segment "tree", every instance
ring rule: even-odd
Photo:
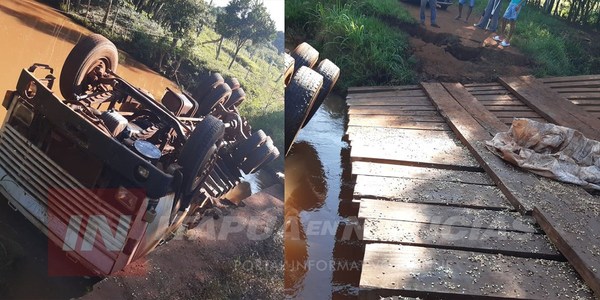
[[[282,31],[277,31],[276,36],[272,43],[275,48],[276,48],[278,53],[281,54],[283,54],[285,50],[285,39],[284,32]]]
[[[207,11],[207,7],[203,0],[169,0],[159,5],[162,9],[159,15],[157,10],[155,17],[159,22],[170,30],[174,37],[173,43],[172,45],[174,49],[177,45],[177,42],[187,33],[191,31],[201,31],[205,23],[205,18],[203,18]]]
[[[230,69],[235,61],[239,52],[248,41],[252,41],[255,45],[272,40],[276,32],[274,23],[262,2],[250,0],[232,0],[225,9],[225,13],[217,16],[216,31],[224,38],[233,40],[235,45],[235,49],[233,57],[228,68]],[[220,43],[218,52],[220,52]]]
[[[107,25],[108,17],[110,13],[112,8],[113,0],[109,0],[108,3],[108,7],[103,18],[102,24],[105,26]]]

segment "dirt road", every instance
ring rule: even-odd
[[[458,4],[456,3],[445,10],[437,9],[437,23],[441,28],[434,28],[429,25],[429,9],[426,13],[427,17],[426,26],[418,25],[411,26],[399,25],[402,29],[410,34],[410,43],[422,74],[422,81],[434,80],[447,81],[457,81],[462,83],[477,82],[491,82],[498,76],[507,75],[513,76],[531,74],[532,61],[513,47],[503,48],[491,39],[492,33],[477,28],[472,25],[478,21],[482,13],[475,8],[468,22],[463,22],[468,7],[463,8],[463,20],[454,20],[458,13]],[[414,4],[401,2],[415,19],[419,21],[419,6]]]

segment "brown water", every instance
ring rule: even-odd
[[[345,102],[341,97],[332,95],[326,100],[310,122],[300,133],[285,162],[285,204],[286,226],[285,252],[286,264],[285,280],[286,294],[287,298],[312,299],[335,298],[355,296],[360,272],[360,259],[362,259],[362,248],[356,237],[356,208],[351,203],[347,143],[342,140],[345,129]]]
[[[0,97],[4,97],[4,92],[15,88],[21,70],[30,66],[34,63],[50,64],[55,70],[55,75],[58,79],[64,60],[77,41],[91,32],[71,21],[59,12],[43,4],[30,0],[0,0]],[[0,299],[68,299],[84,295],[101,278],[65,277],[48,277],[47,270],[48,239],[21,215],[12,211],[8,206],[6,200],[0,197],[0,244],[2,252],[0,258],[9,251],[9,256],[17,259],[10,269],[0,263]],[[124,52],[120,52],[120,64],[117,73],[136,86],[148,90],[157,98],[161,97],[166,87],[176,88],[175,84],[133,59]],[[267,186],[269,175],[258,175],[245,178],[248,183],[243,184],[235,191],[242,197]],[[59,82],[55,81],[53,90],[60,98]],[[0,122],[4,119],[6,111],[2,106],[0,110]]]

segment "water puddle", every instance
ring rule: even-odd
[[[286,226],[285,253],[286,265],[285,280],[286,296],[304,299],[319,299],[327,295],[334,297],[355,295],[362,257],[361,246],[357,241],[355,232],[356,212],[351,203],[351,195],[347,188],[349,166],[345,165],[348,145],[342,140],[345,130],[345,102],[340,96],[331,95],[326,100],[310,122],[300,133],[285,163],[285,204]]]

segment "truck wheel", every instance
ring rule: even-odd
[[[182,167],[183,178],[182,183],[182,196],[187,196],[195,190],[206,178],[211,172],[215,162],[217,151],[216,143],[223,138],[225,128],[223,123],[215,117],[211,116],[207,116],[203,121],[199,122],[183,147],[179,159],[179,163]]]
[[[202,99],[209,94],[220,84],[224,83],[223,77],[218,73],[212,73],[210,74],[205,74],[199,78],[200,84],[194,91],[192,94],[197,99]]]
[[[60,80],[60,91],[65,99],[75,101],[75,94],[79,95],[83,93],[88,89],[88,85],[98,84],[97,80],[109,71],[116,72],[118,65],[118,52],[116,47],[111,41],[99,34],[92,34],[81,39],[75,46],[68,55],[61,71]]]
[[[286,53],[284,53],[284,76],[283,74],[284,81],[284,85],[287,86],[291,80],[294,72],[294,65],[295,61],[293,57]]]
[[[280,154],[279,150],[274,146],[272,142],[270,143],[266,143],[271,150],[269,155],[267,157],[257,168],[257,170],[259,170],[276,159]]]
[[[329,60],[325,59],[326,60],[321,61],[315,70],[317,72],[323,76],[323,85],[317,96],[315,101],[311,108],[307,117],[302,126],[303,128],[309,122],[323,102],[324,100],[329,94],[338,80],[340,73],[339,67]]]
[[[310,45],[305,42],[296,47],[291,53],[290,55],[294,58],[295,62],[295,69],[298,70],[302,66],[308,66],[306,67],[311,68],[318,62],[319,52]]]
[[[270,157],[275,153],[272,146],[272,141],[269,137],[267,141],[247,155],[246,159],[242,163],[240,169],[246,174],[250,174],[254,173],[259,170],[259,167]]]
[[[245,100],[246,95],[242,87],[237,89],[233,90],[231,95],[227,101],[225,102],[224,107],[227,109],[233,109],[234,106],[237,107]]]
[[[241,87],[238,79],[234,77],[231,77],[224,81],[230,86],[230,87],[232,91],[234,91]]]
[[[236,150],[231,154],[235,162],[235,165],[240,165],[243,161],[247,154],[253,151],[267,140],[267,136],[262,130],[258,130],[251,135],[246,139],[240,142]]]
[[[222,83],[212,90],[213,91],[200,101],[199,109],[197,115],[199,114],[201,116],[208,115],[213,109],[216,106],[220,103],[223,103],[229,99],[231,95],[232,91],[228,84]]]
[[[289,150],[310,110],[311,106],[319,92],[323,84],[323,76],[303,65],[295,74],[285,92],[285,147],[286,155]]]

